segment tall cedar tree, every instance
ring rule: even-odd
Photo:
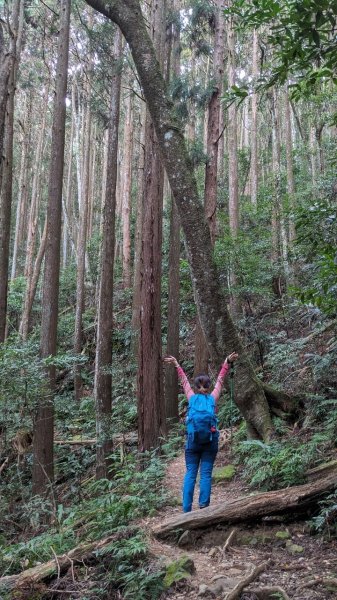
[[[60,28],[58,46],[58,54],[56,72],[56,91],[54,103],[48,195],[47,220],[47,240],[43,286],[40,350],[43,359],[57,354],[57,333],[60,257],[62,199],[65,133],[66,102],[69,42],[70,16],[70,8],[71,0],[60,0]],[[51,365],[46,368],[46,389],[44,395],[39,399],[34,426],[33,452],[34,456],[33,469],[33,493],[40,494],[46,491],[48,485],[52,482],[54,473],[53,456],[54,428],[54,410],[53,397],[55,385],[55,367]]]
[[[111,93],[108,141],[107,170],[104,208],[103,215],[102,248],[98,309],[95,373],[96,433],[97,437],[96,456],[96,478],[109,477],[108,458],[113,449],[111,425],[112,401],[112,378],[111,371],[113,314],[112,305],[113,295],[115,231],[116,192],[117,174],[118,148],[118,136],[120,109],[122,38],[121,32],[117,30],[115,39],[113,55],[113,71],[111,81]]]
[[[10,29],[9,53],[5,52],[4,45],[2,27],[0,22],[0,342],[4,341],[6,332],[7,299],[8,283],[9,257],[10,231],[12,200],[13,141],[14,109],[14,101],[16,81],[17,63],[19,58],[23,23],[23,0],[14,0]]]
[[[140,262],[140,318],[137,383],[138,415],[138,445],[141,452],[157,447],[166,430],[165,407],[163,389],[161,341],[161,267],[163,194],[164,174],[158,142],[153,121],[148,113],[146,121],[143,210],[142,215],[142,240]],[[151,4],[151,22],[152,36],[158,59],[162,63],[164,43],[163,36],[164,30],[166,2],[160,2],[153,0]]]

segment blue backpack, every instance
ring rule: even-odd
[[[186,422],[186,426],[188,442],[192,442],[195,441],[202,444],[212,441],[213,435],[217,430],[217,419],[215,410],[216,404],[213,396],[204,394],[195,394],[190,397],[188,407]]]

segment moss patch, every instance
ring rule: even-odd
[[[214,483],[218,483],[224,481],[228,481],[232,479],[234,477],[235,473],[235,469],[234,465],[230,464],[223,467],[218,467],[213,470],[213,473],[212,478]]]

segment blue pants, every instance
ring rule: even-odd
[[[185,452],[186,472],[183,487],[183,512],[190,512],[192,509],[193,496],[198,470],[200,464],[200,482],[199,507],[203,508],[208,506],[210,502],[213,465],[218,451],[218,434],[215,434],[211,442],[204,444],[199,444],[196,442],[188,443]]]

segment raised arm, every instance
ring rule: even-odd
[[[169,357],[164,358],[164,362],[168,364],[172,364],[176,367],[177,371],[178,377],[183,388],[186,397],[189,401],[190,398],[193,394],[194,393],[186,375],[183,369],[179,364],[177,360],[173,356],[169,356]]]
[[[214,388],[211,394],[216,402],[218,401],[221,393],[224,381],[229,372],[231,363],[235,361],[238,357],[238,353],[231,353],[225,360],[221,368]]]

